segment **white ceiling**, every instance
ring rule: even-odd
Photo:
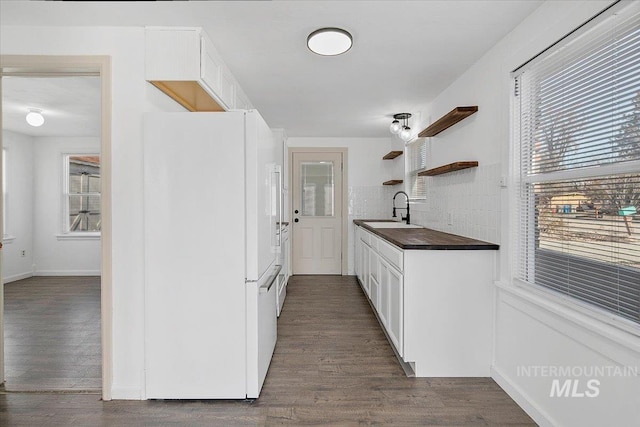
[[[399,112],[413,112],[426,105],[496,43],[541,4],[542,0],[450,1],[240,1],[166,2],[1,2],[1,25],[76,25],[142,26],[148,25],[201,26],[210,35],[225,61],[253,103],[271,126],[285,128],[289,136],[339,136],[386,137],[392,114]],[[333,57],[316,56],[306,48],[306,37],[311,31],[328,26],[344,28],[354,36],[354,47],[344,55]]]
[[[2,119],[3,129],[31,136],[100,136],[100,77],[90,77],[2,77]],[[41,127],[33,127],[27,124],[25,119],[30,107],[42,110],[45,122]]]

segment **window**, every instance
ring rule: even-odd
[[[406,172],[407,191],[411,199],[426,199],[426,189],[425,178],[418,176],[418,172],[426,169],[426,150],[427,152],[426,138],[419,138],[406,145]]]
[[[65,194],[64,233],[76,233],[99,232],[101,228],[101,194],[100,156],[96,154],[83,154],[79,155],[69,155],[65,156],[66,183],[65,188]]]
[[[7,159],[7,151],[4,147],[2,150],[2,221],[3,239],[8,237],[7,222]]]
[[[640,324],[640,16],[637,4],[595,21],[589,28],[573,35],[515,73],[515,127],[517,138],[518,190],[517,277],[529,284],[547,288]]]

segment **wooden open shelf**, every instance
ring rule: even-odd
[[[383,157],[383,160],[389,160],[394,159],[399,156],[403,154],[403,151],[391,151]]]
[[[469,168],[478,167],[478,161],[464,161],[462,162],[457,162],[438,167],[431,169],[425,170],[418,173],[418,176],[434,176],[447,173],[465,169]]]
[[[383,182],[383,185],[397,185],[403,183],[403,180],[391,180]]]
[[[478,111],[478,106],[465,106],[461,107],[457,107],[436,121],[419,133],[418,137],[431,137],[436,135],[462,120]]]

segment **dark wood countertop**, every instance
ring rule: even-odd
[[[402,249],[419,250],[499,250],[499,245],[452,234],[438,231],[427,228],[374,228],[369,226],[364,222],[390,222],[390,220],[362,219],[352,221],[357,225],[361,226],[365,229],[394,245]]]

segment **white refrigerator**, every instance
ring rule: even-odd
[[[281,218],[280,196],[282,181],[278,147],[270,129],[256,110],[208,113],[148,113],[144,118],[145,354],[146,398],[205,399],[258,398],[276,343],[276,280],[280,266],[277,262],[280,244],[277,232]]]

